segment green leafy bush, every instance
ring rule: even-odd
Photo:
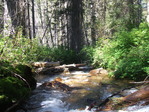
[[[28,90],[29,89],[24,86],[24,82],[23,82],[17,78],[13,77],[7,77],[0,80],[0,94],[5,94],[9,99],[10,97],[11,101],[16,101],[25,96],[26,94],[27,96]]]
[[[87,62],[88,63],[92,63],[93,62],[95,58],[93,57],[97,48],[95,47],[97,46],[86,46],[81,50],[80,55],[82,56],[82,60]]]
[[[1,111],[5,110],[6,109],[14,103],[21,99],[26,97],[28,95],[29,91],[29,89],[24,86],[24,82],[18,79],[19,78],[11,77],[5,77],[7,78],[0,79],[0,102],[1,108],[0,106]]]
[[[145,23],[141,23],[139,27],[139,28],[132,29],[131,31],[121,31],[115,34],[115,35],[112,39],[106,40],[104,40],[102,44],[96,46],[95,50],[92,52],[91,53],[89,52],[87,53],[93,54],[91,60],[93,59],[92,63],[96,66],[101,66],[109,69],[114,71],[112,75],[118,78],[127,78],[136,80],[140,80],[144,78],[148,75],[149,75],[149,26]]]
[[[18,38],[13,38],[5,37],[0,40],[0,60],[5,60],[11,63],[25,63],[25,64],[30,62],[39,61],[47,61],[47,59],[51,61],[61,61],[63,63],[72,63],[77,62],[79,61],[78,54],[72,50],[69,49],[65,47],[60,46],[58,47],[50,48],[46,46],[43,46],[38,43],[38,39],[35,39],[31,40],[26,38],[16,37]]]
[[[0,41],[0,45],[1,55],[0,53],[1,57],[1,60],[5,60],[11,63],[19,63],[30,62],[32,60],[37,60],[37,56],[38,58],[37,53],[38,55],[37,51],[38,47],[37,49],[37,43],[35,39],[34,44],[32,40],[24,38],[15,38],[3,37]]]
[[[65,47],[61,46],[57,46],[59,47],[51,48],[50,49],[50,53],[49,54],[51,58],[49,58],[53,61],[61,61],[59,62],[67,64],[74,63],[78,63],[80,61],[80,57],[79,54],[78,54],[74,51]]]

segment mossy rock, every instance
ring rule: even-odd
[[[34,79],[32,71],[30,67],[26,65],[18,65],[14,66],[9,63],[4,63],[0,62],[0,94],[0,109],[2,112],[4,111],[14,103],[22,99],[26,98],[29,95],[31,88],[32,90],[36,88],[36,80]]]
[[[19,75],[25,79],[28,83],[30,85],[31,89],[35,89],[36,87],[36,81],[33,76],[32,70],[29,66],[25,65],[18,64],[20,65],[15,66],[15,73],[19,74]]]
[[[0,104],[2,109],[0,110],[3,110],[7,108],[12,104],[15,102],[16,102],[21,99],[26,97],[29,93],[29,89],[25,87],[25,86],[24,82],[18,79],[18,78],[13,77],[9,76],[11,77],[5,77],[7,78],[0,79]]]
[[[23,96],[28,93],[29,89],[25,87],[25,83],[21,80],[17,79],[19,78],[11,77],[6,77],[8,78],[4,78],[0,80],[0,94],[4,94],[13,100],[14,100],[14,101],[19,99]]]
[[[5,111],[6,109],[7,108],[12,105],[12,103],[10,99],[6,96],[4,95],[0,95],[0,108],[1,112]]]

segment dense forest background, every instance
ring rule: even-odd
[[[1,32],[3,31],[4,36],[8,36],[13,35],[19,32],[19,30],[22,30],[22,35],[28,38],[32,38],[39,37],[40,44],[45,45],[52,47],[59,46],[64,46],[72,49],[79,52],[84,45],[94,45],[97,40],[100,40],[100,38],[109,38],[117,31],[121,29],[126,29],[128,30],[134,27],[137,27],[142,20],[146,18],[147,14],[147,0],[129,0],[131,1],[123,0],[118,0],[114,1],[108,0],[77,0],[79,1],[73,0],[30,0],[32,1],[26,0],[1,0],[0,12],[1,24]],[[142,13],[143,9],[145,13]]]
[[[1,60],[8,61],[12,63],[28,63],[36,61],[59,61],[62,63],[72,63],[85,62],[91,64],[96,67],[102,66],[109,69],[113,71],[118,70],[118,74],[123,74],[122,77],[128,76],[129,73],[138,74],[143,73],[144,74],[148,73],[148,66],[146,66],[148,63],[148,38],[149,38],[147,21],[149,17],[149,2],[145,0],[114,0],[116,1],[108,0],[42,0],[0,0],[1,3],[0,8],[0,19],[1,47],[0,52]],[[141,67],[142,68],[136,71],[137,67]],[[134,78],[134,75],[128,77]],[[125,67],[129,65],[132,67]],[[127,71],[127,74],[123,73]],[[127,68],[131,68],[130,70]]]
[[[102,67],[108,70],[110,76],[114,78],[137,80],[146,80],[149,76],[149,0],[0,0],[0,103],[1,107],[0,110],[5,110],[16,102],[28,95],[31,90],[35,88],[36,84],[30,67],[33,62],[42,61],[60,61],[61,64],[80,63],[85,63],[96,68]]]

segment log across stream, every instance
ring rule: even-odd
[[[38,82],[37,84],[37,88],[32,92],[32,94],[29,99],[28,99],[22,104],[20,109],[16,112],[101,112],[102,110],[97,109],[99,105],[105,101],[108,98],[113,95],[113,97],[122,97],[122,95],[126,96],[127,95],[137,91],[137,89],[130,86],[127,81],[117,80],[112,80],[114,79],[108,77],[107,75],[107,71],[101,68],[99,73],[93,74],[92,72],[86,71],[74,71],[67,73],[63,73],[51,76],[45,75],[37,75],[36,78]],[[142,106],[141,103],[144,103],[142,102],[131,106],[129,106],[125,108],[120,109],[119,112],[149,112],[149,105]],[[114,95],[117,91],[117,93],[124,89],[125,88],[132,88],[127,90],[127,89],[122,92],[124,93]],[[108,110],[106,111],[113,112],[117,112],[117,109],[116,111]]]

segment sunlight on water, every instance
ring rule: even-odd
[[[77,71],[75,71],[73,72],[70,73],[76,75],[79,74],[87,74],[89,72]]]
[[[125,110],[121,110],[109,111],[98,111],[101,112],[149,112],[149,105],[147,106],[140,106],[142,107],[138,106],[133,106],[129,107]],[[94,110],[90,110],[92,111],[86,110],[79,110],[75,109],[77,110],[71,110],[67,112],[97,112]]]
[[[135,105],[136,106],[131,106],[126,109],[128,111],[123,111],[126,112],[149,112],[149,105],[145,106],[141,106]]]
[[[38,87],[42,85],[42,83],[37,83],[36,87]]]
[[[135,112],[149,112],[149,106],[145,106],[141,108],[134,111]]]
[[[39,112],[44,112],[50,110],[52,112],[59,112],[57,111],[62,112],[63,112],[67,111],[67,107],[66,103],[65,103],[58,99],[54,98],[50,101],[45,101],[41,102],[41,105],[45,105],[43,107]],[[64,109],[64,107],[65,107],[65,108]]]
[[[36,90],[35,92],[34,90],[34,93],[30,98],[25,106],[25,107],[28,111],[26,112],[68,112],[68,107],[69,105],[62,101],[61,98],[65,97],[64,96],[64,94],[55,90],[53,91],[40,90]],[[22,111],[18,111],[16,112],[20,112]],[[66,94],[65,95],[66,97]]]

